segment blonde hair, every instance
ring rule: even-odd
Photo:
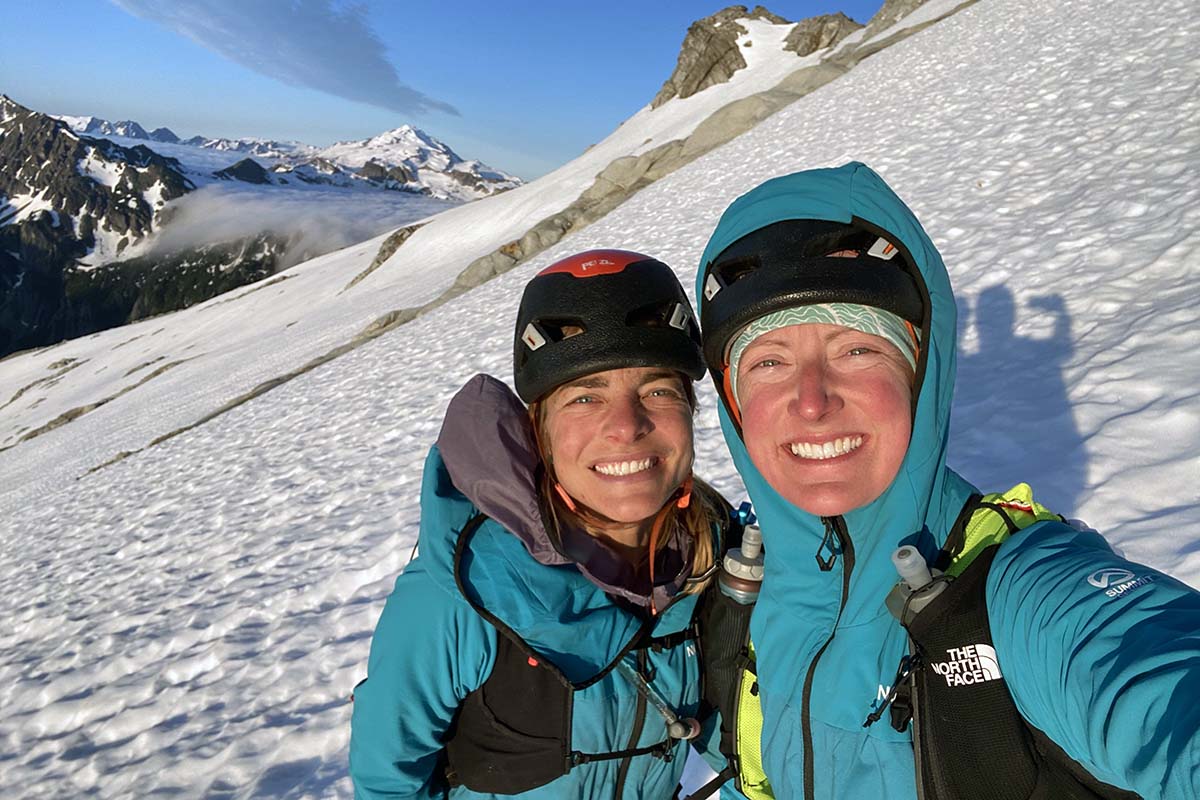
[[[706,587],[715,573],[714,527],[724,529],[725,504],[719,494],[707,483],[692,475],[690,499],[686,506],[681,508],[674,495],[668,500],[662,526],[655,553],[647,555],[652,560],[676,532],[690,538],[692,546],[691,575],[682,592],[686,594],[697,593]],[[557,537],[564,524],[579,528],[595,536],[601,531],[600,521],[592,515],[569,506],[560,493],[548,447],[548,438],[545,428],[545,397],[530,403],[529,413],[543,470],[539,483],[539,490],[548,512],[551,534]],[[694,413],[696,407],[696,397],[690,380],[684,377],[683,381],[688,402]]]

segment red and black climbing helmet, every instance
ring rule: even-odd
[[[514,378],[518,395],[529,404],[563,383],[604,370],[632,367],[663,367],[676,370],[698,381],[705,371],[698,326],[692,307],[672,269],[650,256],[623,250],[590,250],[564,258],[538,273],[525,288],[517,318],[514,346]]]

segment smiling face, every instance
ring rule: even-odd
[[[755,339],[740,356],[737,380],[743,439],[751,459],[768,483],[783,497],[806,512],[833,517],[868,504],[880,496],[896,476],[910,441],[913,372],[899,350],[884,338],[837,325],[810,323],[779,328]]]
[[[693,462],[692,410],[683,378],[673,371],[656,368],[623,368],[593,374],[559,387],[545,398],[542,425],[543,436],[556,477],[563,488],[574,500],[615,523],[639,524],[652,518],[690,474]]]

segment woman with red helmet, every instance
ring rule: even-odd
[[[398,579],[374,635],[367,679],[356,689],[350,758],[357,797],[672,797],[680,780],[689,740],[699,734],[700,672],[693,622],[699,593],[711,580],[729,509],[714,491],[693,477],[693,384],[705,371],[697,324],[688,299],[668,266],[648,256],[621,250],[596,250],[573,255],[541,271],[524,289],[513,342],[516,394],[492,376],[475,376],[453,399],[424,473],[419,555]]]

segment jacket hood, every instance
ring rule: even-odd
[[[518,538],[535,561],[544,566],[574,565],[596,586],[635,605],[645,607],[652,601],[660,609],[680,590],[690,575],[691,541],[674,533],[665,544],[659,563],[671,580],[654,587],[650,594],[638,590],[638,579],[632,566],[604,542],[579,529],[563,526],[558,538],[552,537],[544,523],[538,488],[540,459],[525,405],[505,383],[482,373],[469,380],[450,402],[436,446],[453,485],[473,506]],[[540,573],[531,572],[531,581],[535,584]]]
[[[945,466],[945,460],[954,383],[956,350],[956,309],[948,275],[940,255],[914,215],[874,171],[857,162],[837,168],[806,171],[772,179],[737,199],[723,214],[703,253],[697,280],[697,298],[703,307],[705,266],[736,240],[760,228],[785,220],[816,219],[847,223],[861,221],[884,232],[907,253],[918,270],[927,309],[917,373],[920,389],[915,408],[911,441],[896,478],[876,501],[843,515],[855,549],[855,563],[844,617],[875,616],[884,611],[878,587],[896,580],[889,555],[899,544],[916,544],[931,558],[973,489]],[[725,438],[760,519],[768,558],[768,575],[781,572],[811,573],[817,569],[814,558],[825,532],[821,519],[792,505],[771,488],[749,458],[738,431],[723,405],[719,412]],[[854,592],[865,583],[871,586],[870,592]]]

